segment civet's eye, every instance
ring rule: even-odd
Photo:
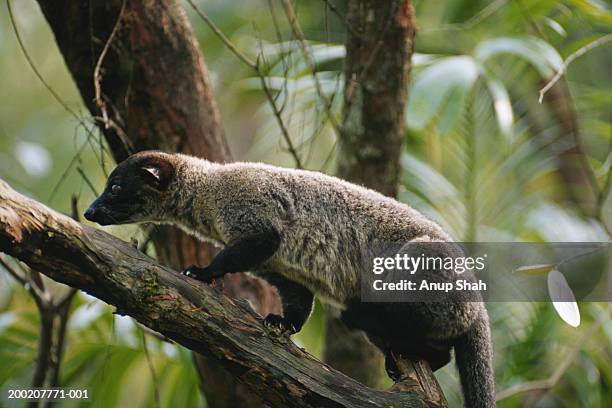
[[[111,186],[111,193],[114,195],[118,195],[121,191],[121,186],[117,184],[115,184]]]

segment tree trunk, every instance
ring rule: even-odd
[[[204,60],[184,10],[177,1],[91,0],[87,2],[64,0],[37,0],[55,36],[57,43],[85,103],[104,135],[117,163],[136,151],[154,149],[172,152],[181,152],[220,162],[231,161]],[[213,249],[175,228],[161,226],[151,237],[160,261],[178,270],[193,264],[204,265],[210,260]],[[195,355],[199,373],[203,375],[201,384],[211,407],[259,406],[259,399],[240,387],[229,373],[208,360]],[[259,313],[279,312],[280,305],[273,290],[262,281],[237,274],[225,278],[223,287],[226,293],[249,299]]]
[[[347,31],[345,68],[345,85],[343,127],[339,146],[338,167],[338,176],[349,181],[369,187],[394,198],[397,193],[401,156],[404,138],[404,113],[407,101],[407,93],[415,31],[414,11],[410,0],[377,1],[373,0],[350,0],[346,24],[354,28]],[[338,312],[327,307],[326,326],[325,361],[334,367],[369,386],[380,387],[384,378],[383,356],[365,337],[362,333],[348,330],[337,317]]]
[[[416,24],[414,18],[414,11],[410,0],[395,0],[383,2],[372,0],[350,0],[347,23],[358,31],[359,36],[351,34],[352,30],[347,32],[345,69],[345,89],[343,129],[339,147],[338,174],[342,177],[376,190],[393,198],[397,193],[401,154],[405,137],[404,112],[406,108],[408,85]]]
[[[579,128],[578,118],[573,106],[573,102],[567,82],[562,79],[548,91],[543,100],[548,107],[559,128],[559,135],[556,142],[567,147],[564,151],[560,152],[557,158],[559,166],[559,173],[567,188],[568,198],[579,210],[584,216],[597,218],[599,213],[598,192],[599,188],[594,174],[588,162],[588,158],[584,151]]]

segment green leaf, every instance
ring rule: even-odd
[[[415,52],[412,56],[412,64],[413,68],[415,67],[419,67],[424,66],[434,61],[440,57],[438,55],[417,53]]]
[[[512,54],[520,57],[531,63],[543,77],[547,78],[551,77],[554,73],[563,67],[563,60],[554,47],[548,43],[538,38],[529,36],[530,37],[502,37],[486,40],[480,43],[474,51],[474,56],[483,66],[488,60],[501,54]]]
[[[514,117],[512,105],[509,94],[501,81],[487,76],[486,83],[492,98],[493,98],[495,112],[498,125],[503,135],[507,136],[511,136]]]
[[[547,17],[543,17],[543,20],[548,27],[549,27],[562,37],[566,37],[567,33],[563,26],[555,20]]]
[[[464,105],[465,97],[471,89],[479,74],[479,68],[474,59],[468,56],[458,56],[442,58],[421,71],[416,77],[413,85],[407,110],[407,125],[411,128],[417,130],[423,129],[438,113],[444,117],[447,109],[452,109],[445,118],[446,126],[450,127],[461,113],[461,109],[457,109],[457,103],[460,107]]]

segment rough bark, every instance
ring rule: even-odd
[[[404,137],[404,118],[415,28],[414,11],[410,0],[377,1],[373,0],[350,0],[346,24],[353,29],[347,31],[345,68],[345,86],[343,126],[338,155],[338,176],[350,181],[364,185],[392,197],[397,194],[401,155]],[[327,340],[325,350],[325,360],[335,368],[371,386],[380,386],[384,376],[382,354],[366,340],[362,333],[349,331],[335,315],[334,311],[328,308],[326,315]],[[343,339],[341,343],[333,340],[339,337]]]
[[[86,105],[95,117],[102,118],[102,111],[94,88],[94,73],[105,45],[110,44],[100,64],[100,79],[101,99],[107,110],[109,119],[120,126],[128,140],[124,140],[120,132],[114,127],[102,127],[115,158],[120,162],[130,154],[129,145],[135,151],[146,150],[154,146],[163,150],[180,150],[218,161],[230,159],[204,60],[183,9],[177,2],[172,0],[154,1],[125,0],[125,7],[121,13],[124,0],[78,2],[67,0],[38,0],[39,4],[55,36],[56,41]],[[117,25],[115,37],[108,40]]]
[[[270,333],[244,301],[229,298],[214,288],[183,276],[168,268],[159,264],[135,248],[106,233],[81,224],[13,191],[6,183],[0,180],[0,251],[5,252],[41,271],[51,278],[84,291],[116,307],[118,313],[129,315],[141,323],[184,346],[204,355],[229,372],[250,391],[256,394],[267,404],[274,407],[389,407],[427,407],[421,395],[413,392],[393,392],[372,390],[316,360],[285,337]]]
[[[86,105],[102,131],[117,163],[136,151],[152,149],[186,153],[220,162],[230,161],[230,156],[204,59],[185,13],[180,4],[174,0],[151,1],[121,0],[101,1],[37,0],[54,34],[60,50]],[[160,227],[152,236],[158,258],[165,264],[179,270],[192,264],[205,265],[210,259],[213,249],[175,228]],[[212,407],[257,406],[257,397],[237,388],[231,375],[196,355],[199,373],[211,379],[202,381],[202,387]],[[249,299],[259,313],[279,312],[280,305],[273,290],[262,281],[234,275],[225,278],[223,288],[228,294]]]
[[[339,145],[338,174],[342,177],[377,190],[388,196],[396,196],[399,176],[400,160],[404,137],[404,113],[406,106],[408,85],[415,28],[414,11],[410,0],[396,0],[381,2],[373,0],[350,0],[346,23],[356,29],[359,36],[348,31],[346,43],[344,116],[342,137]]]

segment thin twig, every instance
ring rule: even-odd
[[[97,197],[99,195],[96,189],[91,182],[88,177],[80,166],[76,168],[77,172],[79,173],[86,183],[90,189],[94,194]]]
[[[28,281],[28,288],[33,296],[38,305],[41,310],[45,310],[49,308],[52,304],[52,299],[51,295],[47,290],[45,285],[39,272],[29,268]]]
[[[198,8],[196,4],[191,0],[186,1],[217,36],[238,58],[248,66],[256,70],[257,64],[248,57],[237,48],[229,39],[216,25],[208,15]]]
[[[92,131],[87,131],[84,119],[80,116],[72,109],[68,105],[44,78],[34,63],[32,58],[26,48],[16,23],[10,0],[6,0],[10,22],[14,32],[21,52],[35,75],[58,103],[72,116],[76,119],[79,124],[83,125],[88,134],[88,138],[93,136]]]
[[[53,345],[54,323],[55,316],[51,294],[47,290],[40,274],[30,267],[28,277],[28,282],[27,286],[37,306],[40,318],[40,335],[34,372],[32,378],[31,386],[34,388],[39,388],[43,387],[48,376],[49,367],[51,363],[51,358]],[[38,401],[30,401],[27,407],[39,407]]]
[[[102,63],[119,28],[120,24],[127,1],[128,0],[123,0],[121,8],[114,26],[97,60],[93,73],[93,83],[95,94],[94,99],[102,114],[103,122],[107,130],[110,127],[106,105],[101,96],[101,80],[102,82],[101,69]]]
[[[359,33],[355,30],[353,26],[352,26],[346,22],[346,16],[342,15],[339,11],[336,5],[334,4],[329,0],[323,0],[323,1],[326,5],[339,19],[345,26],[350,33],[354,36],[358,38],[361,37],[360,33]]]
[[[63,108],[67,111],[73,116],[80,120],[78,116],[57,93],[46,81],[36,67],[32,59],[26,49],[18,29],[16,23],[10,0],[6,0],[8,11],[9,18],[18,43],[22,53],[24,54],[24,56],[30,67],[43,85]]]
[[[281,130],[282,135],[284,139],[288,146],[288,150],[293,157],[297,168],[303,168],[299,155],[294,147],[288,131],[282,119],[281,113],[278,108],[271,92],[266,83],[264,76],[259,76],[263,90],[272,108],[273,113]]]
[[[429,33],[445,31],[455,31],[466,30],[474,27],[493,14],[503,6],[509,0],[497,0],[490,3],[469,19],[463,22],[442,25],[442,26],[429,29],[420,29],[419,32],[424,34]]]
[[[78,208],[78,198],[74,193],[71,197],[71,216],[75,221],[80,222],[80,212]]]
[[[60,377],[62,357],[65,348],[67,323],[70,315],[70,309],[71,303],[77,290],[71,287],[64,297],[59,302],[55,308],[54,312],[59,317],[59,323],[55,331],[56,332],[54,345],[51,356],[51,371],[49,383],[51,387],[60,387]]]
[[[102,79],[101,69],[103,61],[119,29],[122,17],[126,6],[127,0],[124,0],[123,2],[114,26],[98,58],[93,72],[94,98],[95,102],[99,109],[102,115],[101,118],[96,116],[91,116],[96,120],[101,121],[104,125],[104,129],[114,129],[125,148],[128,154],[134,153],[134,149],[124,130],[113,119],[109,117],[105,100],[102,95],[101,85]],[[101,162],[103,169],[104,167],[103,158]],[[124,121],[119,117],[120,122]],[[117,109],[112,108],[117,112]]]
[[[176,344],[173,340],[158,332],[153,330],[146,326],[141,323],[134,318],[132,318],[132,322],[141,329],[144,333],[149,335],[161,341],[163,341],[172,344]]]
[[[289,152],[293,157],[296,163],[296,167],[302,168],[302,164],[298,154],[294,147],[287,128],[281,116],[282,111],[276,104],[275,98],[271,91],[267,85],[265,76],[261,71],[259,62],[260,57],[254,62],[237,48],[231,41],[217,26],[207,14],[203,11],[191,0],[186,1],[194,10],[198,15],[208,26],[235,56],[249,67],[255,71],[261,82],[264,93],[272,109],[274,115],[280,128],[283,138],[287,144]]]
[[[537,34],[540,38],[545,39],[544,33],[525,5],[523,4],[522,0],[515,0],[518,6],[523,17]]]
[[[3,256],[0,255],[0,263],[9,274],[22,285],[26,286],[27,282],[26,278],[23,276],[15,269],[4,260]]]
[[[595,48],[605,44],[612,41],[612,34],[608,34],[604,36],[597,39],[582,47],[573,53],[565,60],[564,60],[562,65],[553,77],[539,92],[539,103],[542,103],[543,99],[545,95],[560,79],[566,71],[569,65],[575,60],[586,53]]]
[[[325,40],[326,44],[330,44],[330,38],[329,19],[328,7],[327,3],[324,9],[324,20],[325,36]]]
[[[48,377],[49,366],[54,365],[52,357],[54,347],[53,343],[55,310],[50,293],[46,289],[39,273],[31,269],[23,276],[10,265],[0,255],[0,263],[7,271],[12,276],[27,289],[34,300],[38,310],[40,318],[40,335],[35,364],[34,372],[32,376],[31,386],[39,388],[45,386],[45,381]],[[39,406],[38,401],[30,401],[27,406],[34,408]],[[53,372],[52,378],[56,378],[58,374]],[[59,361],[56,365],[59,367]]]
[[[337,155],[335,155],[338,145],[338,140],[336,139],[333,144],[326,158],[320,168],[321,173],[322,172],[326,172],[326,171],[332,162],[333,158]]]
[[[286,51],[284,45],[284,40],[281,33],[277,19],[274,6],[272,4],[272,0],[268,0],[268,6],[272,20],[278,44],[280,49],[281,61],[283,68],[283,77],[284,79],[282,89],[274,100],[277,100],[282,93],[283,97],[282,104],[279,108],[279,112],[283,112],[290,98],[293,101],[295,97],[289,98],[288,81],[290,66],[290,61],[288,64],[285,54],[289,58],[291,58],[291,53]],[[264,58],[262,41],[260,35],[260,55]]]
[[[51,201],[55,195],[61,184],[66,178],[66,174],[69,172],[77,158],[90,140],[90,139],[94,137],[92,130],[87,128],[85,120],[72,109],[68,105],[44,78],[34,63],[34,62],[26,48],[16,23],[10,0],[6,0],[10,22],[16,37],[18,45],[28,64],[38,79],[60,105],[81,125],[82,125],[87,135],[87,139],[79,149],[69,164],[50,194],[49,201]]]
[[[266,77],[261,73],[260,65],[259,61],[264,60],[265,64],[265,57],[263,51],[263,46],[260,38],[260,56],[258,59],[255,69],[259,76],[262,88],[267,99],[271,107],[280,129],[283,137],[288,146],[288,150],[294,159],[297,168],[303,168],[303,166],[299,155],[293,144],[287,128],[282,118],[282,110],[277,107],[276,100],[268,86],[266,81]]]
[[[40,312],[41,323],[40,321],[41,329],[34,372],[33,374],[31,383],[31,387],[36,388],[40,388],[44,387],[50,361],[50,356],[52,344],[53,328],[53,314],[47,310]],[[30,401],[28,404],[29,407],[38,407],[38,401]]]
[[[281,0],[287,17],[295,37],[297,39],[303,54],[305,60],[311,69],[316,91],[320,99],[323,101],[327,116],[337,136],[342,136],[341,127],[331,111],[331,103],[323,91],[321,84],[316,74],[316,66],[304,35],[290,0]]]
[[[48,198],[47,201],[52,202],[60,188],[67,178],[68,173],[72,170],[72,168],[80,159],[81,154],[85,149],[89,143],[90,138],[88,136],[85,141],[77,148],[76,143],[77,145],[76,137],[78,130],[78,124],[74,130],[74,136],[73,138],[76,152],[72,157],[70,161],[62,172],[58,180],[54,185]],[[93,123],[92,126],[96,126]],[[89,129],[84,129],[87,131]]]
[[[32,58],[26,48],[16,23],[10,0],[6,0],[8,10],[9,18],[21,52],[35,75],[43,85],[58,103],[72,116],[81,124],[84,125],[83,119],[71,108],[68,105],[44,78],[36,66]],[[87,133],[91,135],[91,131]]]
[[[123,144],[127,152],[130,154],[134,152],[134,148],[131,141],[128,137],[127,134],[120,125],[116,123],[113,119],[107,117],[106,120],[104,117],[92,115],[92,118],[97,121],[99,121],[103,123],[109,127],[115,130],[119,138]]]
[[[69,288],[65,294],[54,302],[54,308],[56,312],[66,307],[67,304],[69,304],[74,296],[78,291],[77,289],[73,288]]]
[[[22,285],[30,293],[39,309],[42,310],[46,309],[51,304],[49,294],[45,291],[41,290],[40,285],[33,281],[31,275],[34,271],[26,271],[25,275],[23,275],[10,265],[6,261],[1,255],[0,257],[0,263],[10,275]]]
[[[578,355],[581,349],[592,337],[599,328],[610,319],[610,307],[608,310],[600,316],[597,320],[581,337],[567,354],[550,377],[543,379],[537,380],[515,385],[497,393],[496,400],[499,401],[520,393],[539,390],[545,390],[553,388],[559,381]]]

